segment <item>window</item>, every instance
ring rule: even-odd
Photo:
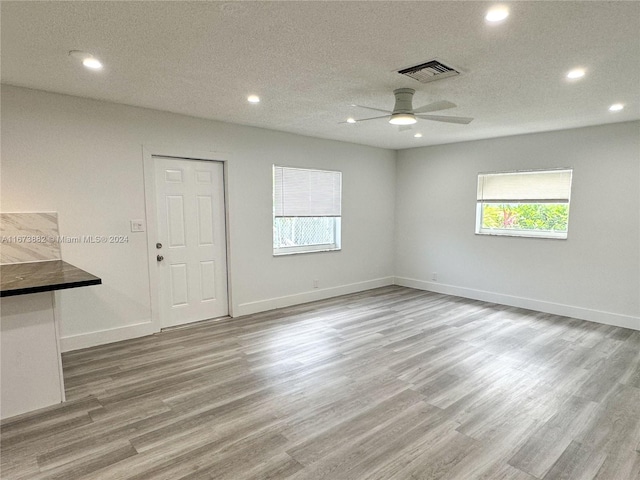
[[[336,250],[340,250],[341,230],[341,172],[284,167],[273,165],[273,254],[277,255]]]
[[[572,173],[571,168],[541,171],[527,171],[478,174],[476,233],[481,234],[567,239]]]

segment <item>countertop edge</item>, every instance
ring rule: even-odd
[[[102,284],[102,279],[62,260],[8,264],[0,265],[0,297],[6,297],[30,294],[65,289],[89,286]]]
[[[99,279],[88,280],[66,283],[51,285],[46,285],[30,287],[19,288],[11,290],[6,290],[0,291],[0,298],[14,296],[51,291],[73,288],[96,285],[102,284],[102,280],[98,278]]]

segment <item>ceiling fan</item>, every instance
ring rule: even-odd
[[[425,115],[425,113],[456,107],[454,103],[447,101],[437,101],[414,109],[412,106],[412,101],[415,90],[411,88],[401,88],[394,90],[395,104],[393,111],[384,110],[367,106],[357,105],[352,105],[357,107],[385,113],[385,115],[361,119],[350,119],[345,122],[339,123],[356,123],[383,118],[389,118],[389,123],[400,126],[400,130],[407,130],[411,128],[409,125],[416,123],[418,119],[423,119],[441,122],[461,124],[468,124],[474,119],[469,117],[446,116],[436,115]]]

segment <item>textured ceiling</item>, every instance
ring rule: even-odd
[[[236,123],[395,149],[631,120],[640,118],[640,2],[508,2],[511,15],[500,25],[488,25],[483,18],[491,3],[458,1],[280,2],[1,2],[1,70],[3,83],[151,108]],[[352,125],[337,123],[351,116],[362,119],[376,114],[350,105],[361,104],[383,109],[393,108],[393,88],[415,87],[414,107],[437,100],[450,100],[459,106],[441,114],[475,117],[470,126],[419,121],[411,131],[400,132],[383,119]],[[395,73],[397,69],[437,58],[461,70],[460,76],[423,84]],[[106,65],[102,72],[85,71],[67,52],[74,49],[91,52]],[[572,82],[565,79],[566,72],[577,65],[587,70],[585,78]],[[262,101],[258,106],[246,103],[248,93],[260,94]],[[607,107],[617,101],[627,105],[623,112],[611,113]]]

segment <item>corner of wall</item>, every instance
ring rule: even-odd
[[[402,277],[394,277],[394,284],[415,289],[456,296],[536,311],[609,325],[636,330],[640,330],[640,317],[632,316],[562,304],[486,291]]]

